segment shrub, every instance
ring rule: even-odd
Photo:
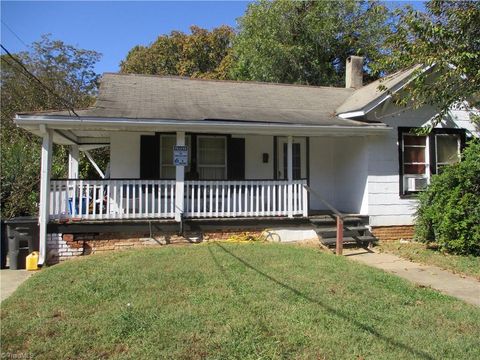
[[[474,139],[469,142],[462,155],[462,162],[445,167],[441,174],[433,176],[431,183],[427,189],[420,194],[416,216],[415,235],[416,239],[423,242],[437,242],[440,249],[451,253],[480,255],[480,140]]]

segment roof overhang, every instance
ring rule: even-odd
[[[366,116],[370,112],[375,109],[376,109],[381,105],[391,100],[393,95],[401,91],[408,85],[418,77],[418,73],[423,74],[433,69],[435,65],[434,63],[433,65],[421,67],[420,65],[414,68],[414,71],[405,78],[400,81],[389,89],[388,90],[384,90],[381,94],[371,101],[365,104],[361,107],[354,109],[350,111],[338,112],[337,114],[338,118],[347,119],[362,117]]]
[[[301,136],[358,136],[379,134],[392,129],[384,124],[360,123],[356,125],[347,125],[343,126],[333,125],[320,125],[285,123],[276,123],[241,121],[209,120],[194,121],[196,120],[145,119],[107,118],[83,117],[78,118],[72,117],[28,115],[16,115],[15,120],[17,125],[35,134],[41,136],[40,124],[54,130],[58,140],[60,137],[65,143],[88,144],[109,142],[108,133],[117,131],[140,132],[174,132],[179,131],[205,133],[272,135],[284,136],[288,135]]]
[[[390,94],[384,94],[386,95],[380,97],[374,101],[370,103],[361,110],[351,112],[347,112],[339,114],[337,116],[343,119],[348,119],[364,117],[367,114],[373,110],[379,107],[383,103],[387,104],[387,100],[388,101],[392,99],[392,95]]]

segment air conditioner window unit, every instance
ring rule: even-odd
[[[427,184],[427,178],[421,177],[408,177],[407,180],[407,190],[410,191],[420,191],[426,188]]]

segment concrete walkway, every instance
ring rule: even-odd
[[[0,301],[2,301],[11,295],[17,288],[21,284],[33,274],[34,272],[23,270],[10,270],[0,270]]]
[[[415,263],[392,254],[385,253],[369,252],[362,249],[360,250],[349,250],[345,251],[345,255],[351,259],[383,270],[399,276],[417,284],[435,289],[443,293],[460,299],[473,305],[480,306],[480,281],[473,278],[460,276],[434,266]]]

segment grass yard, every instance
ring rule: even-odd
[[[27,280],[1,307],[1,330],[2,352],[13,354],[30,354],[36,359],[86,359],[107,358],[130,359],[363,359],[480,359],[480,309],[425,288],[418,288],[395,276],[310,248],[276,244],[241,244],[211,243],[185,247],[167,247],[89,256],[80,260],[73,260],[47,269]]]
[[[415,242],[406,243],[402,244],[398,241],[384,241],[386,242],[381,242],[378,248],[381,251],[391,253],[412,261],[429,265],[434,265],[444,269],[452,271],[456,273],[471,276],[480,279],[480,257],[455,255],[449,255],[435,249],[431,249],[427,248],[426,244]]]

